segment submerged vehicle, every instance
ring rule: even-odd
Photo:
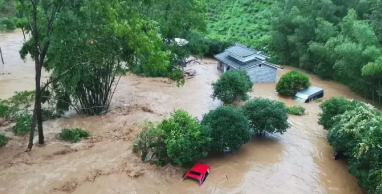
[[[196,180],[199,182],[199,186],[201,186],[203,184],[207,177],[210,171],[210,167],[208,165],[201,163],[197,163],[183,175],[183,179],[189,178],[192,179]]]
[[[307,103],[311,101],[316,99],[321,98],[324,96],[324,90],[321,88],[313,86],[312,86],[307,89],[299,92],[297,93],[296,94],[294,98],[295,100],[303,103]]]

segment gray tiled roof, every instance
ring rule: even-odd
[[[230,56],[230,52],[232,52],[232,50],[238,51],[245,50],[246,55],[247,54],[251,52],[251,53],[255,54],[257,53],[253,50],[240,45],[237,45],[230,47],[227,49],[222,53],[215,55],[215,58],[224,63],[236,69],[242,69],[244,70],[260,64],[269,66],[270,67],[277,69],[278,68],[270,64],[265,61],[258,60],[254,60],[244,63]]]
[[[245,58],[243,57],[248,57],[248,56],[256,54],[257,53],[252,50],[247,49],[241,46],[235,45],[236,46],[232,46],[226,49],[227,53],[228,52],[234,53],[232,54]]]

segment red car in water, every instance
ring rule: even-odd
[[[201,186],[203,184],[207,177],[210,171],[210,167],[208,165],[201,163],[197,163],[183,175],[183,179],[189,178],[192,179],[196,180],[199,182],[199,186]]]

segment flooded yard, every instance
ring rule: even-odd
[[[255,137],[236,153],[229,155],[212,155],[201,161],[210,165],[211,172],[203,186],[199,187],[197,183],[189,180],[183,181],[181,178],[186,169],[170,165],[159,167],[141,162],[139,156],[132,153],[133,140],[142,128],[142,123],[146,120],[157,122],[166,117],[174,110],[181,109],[188,111],[191,115],[200,118],[210,110],[219,107],[222,103],[210,97],[212,93],[211,83],[217,80],[220,76],[214,59],[203,59],[200,64],[194,63],[186,67],[196,71],[196,76],[186,81],[184,86],[180,87],[164,78],[145,78],[130,74],[122,77],[113,100],[111,111],[105,115],[97,116],[70,115],[66,117],[44,122],[46,145],[33,147],[32,152],[26,153],[27,137],[16,137],[12,135],[11,125],[0,127],[0,132],[12,137],[6,147],[0,148],[0,193],[11,194],[71,193],[75,194],[140,193],[240,193],[273,194],[279,193],[302,194],[322,193],[335,194],[362,194],[355,178],[348,173],[345,161],[332,160],[333,150],[326,140],[326,131],[318,125],[319,103],[301,104],[306,108],[307,116],[289,116],[291,127],[284,135],[270,135],[260,138]],[[12,96],[15,91],[32,90],[34,86],[34,64],[32,60],[22,61],[18,52],[22,44],[23,36],[20,30],[13,33],[0,34],[0,45],[3,51],[5,65],[0,64],[0,100]],[[310,74],[311,83],[326,90],[324,100],[336,96],[362,100],[343,85],[329,81],[324,81]],[[275,89],[276,83],[254,84],[250,97],[262,97],[284,102],[288,105],[294,105],[299,102],[279,97]],[[77,144],[70,144],[57,140],[56,135],[65,127],[82,128],[90,132],[91,137]],[[293,68],[287,68],[278,71],[278,79]],[[43,77],[47,78],[48,73],[44,72]]]

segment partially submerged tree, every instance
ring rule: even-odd
[[[292,70],[281,77],[279,81],[276,86],[276,88],[277,92],[281,95],[290,96],[294,96],[296,93],[309,87],[311,84],[309,80],[309,77],[295,70]]]
[[[208,128],[201,127],[198,120],[191,117],[186,111],[178,110],[171,114],[171,118],[163,120],[157,127],[161,132],[161,133],[164,138],[164,143],[166,144],[167,152],[168,157],[175,163],[181,165],[185,165],[189,164],[197,159],[203,158],[207,156],[209,149],[209,141],[211,141]]]
[[[17,0],[20,4],[20,10],[25,18],[27,18],[30,30],[32,35],[30,39],[25,42],[20,52],[21,57],[24,59],[29,53],[35,62],[35,102],[31,127],[30,140],[28,147],[28,151],[32,148],[33,144],[34,131],[37,122],[39,138],[39,144],[44,144],[42,109],[42,91],[48,86],[50,82],[48,82],[41,88],[41,77],[42,69],[44,66],[47,53],[49,49],[51,37],[56,16],[60,12],[70,7],[70,5],[73,5],[77,2],[66,0],[48,0],[44,1],[36,0]]]
[[[238,150],[243,144],[247,143],[251,139],[252,133],[250,129],[248,120],[241,111],[241,110],[232,106],[221,106],[214,110],[212,110],[208,113],[204,115],[201,124],[206,127],[211,129],[211,140],[210,151],[223,151],[227,149],[227,148],[234,151]]]
[[[253,99],[247,102],[242,108],[243,113],[245,114],[250,121],[250,125],[255,132],[259,135],[264,135],[265,132],[272,133],[279,133],[283,134],[290,126],[288,122],[288,118],[287,109],[284,103],[282,102],[261,98],[256,98],[258,99]]]
[[[207,156],[209,149],[209,143],[211,140],[209,136],[209,129],[201,126],[196,118],[192,118],[186,111],[178,110],[172,113],[170,119],[165,119],[155,127],[152,123],[148,123],[146,128],[138,137],[136,144],[135,151],[141,150],[141,156],[143,161],[154,161],[158,164],[165,164],[168,162],[173,162],[182,166],[187,165],[196,160]]]
[[[213,83],[212,84],[213,89],[214,91],[212,96],[214,99],[216,98],[220,100],[225,104],[230,104],[238,100],[244,101],[248,99],[249,99],[249,97],[247,93],[252,90],[253,83],[251,81],[249,77],[245,71],[239,70],[233,70],[227,72],[223,74],[217,82]]]

